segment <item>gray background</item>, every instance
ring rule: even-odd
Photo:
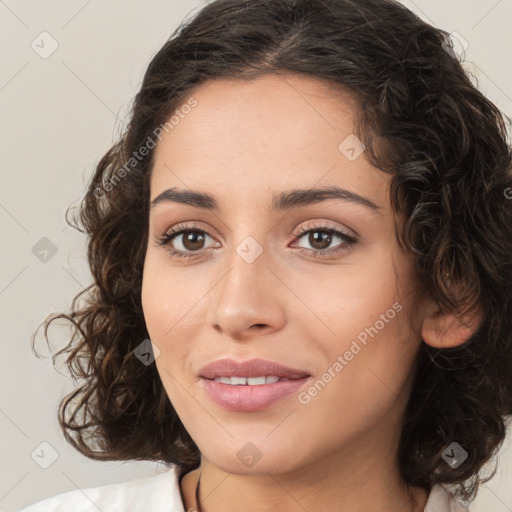
[[[91,281],[85,258],[85,237],[66,225],[64,217],[67,206],[77,206],[94,167],[125,125],[130,104],[150,59],[184,18],[205,4],[200,0],[125,2],[114,0],[103,2],[88,0],[30,2],[0,0],[0,42],[2,50],[2,65],[0,69],[0,110],[2,118],[0,212],[2,247],[0,271],[0,302],[3,356],[0,360],[2,379],[0,407],[0,512],[14,511],[28,504],[61,492],[153,475],[164,471],[164,466],[147,462],[115,463],[90,461],[66,444],[57,422],[57,407],[62,396],[74,387],[61,364],[61,375],[55,371],[50,358],[36,358],[30,347],[30,339],[37,326],[51,312],[68,310],[71,299]],[[402,2],[427,21],[450,32],[458,32],[467,43],[466,65],[478,80],[478,86],[503,112],[512,117],[512,74],[510,64],[512,0],[416,0]],[[496,476],[481,488],[471,510],[475,512],[512,512],[512,451],[510,433],[499,455],[500,464]],[[43,50],[39,35],[46,30],[58,44],[57,50],[45,60],[31,47],[33,40]],[[50,240],[58,251],[45,262],[36,257],[32,249],[44,237]],[[49,443],[59,456],[46,470],[33,460],[49,463],[51,451],[43,442]],[[66,340],[62,332],[53,330],[54,349],[64,346]],[[49,356],[40,330],[36,345],[39,353]],[[47,38],[43,48],[51,48]]]

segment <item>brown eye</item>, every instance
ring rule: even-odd
[[[315,250],[323,250],[328,248],[332,241],[332,234],[330,233],[319,231],[309,231],[308,241]]]
[[[299,244],[298,248],[300,252],[320,258],[325,257],[330,257],[349,250],[358,242],[358,239],[339,230],[325,226],[314,226],[312,227],[303,227],[295,237],[299,240],[305,240],[310,245],[310,249]],[[159,239],[158,244],[164,246],[172,257],[189,259],[200,256],[206,253],[207,248],[205,243],[207,237],[212,238],[206,231],[193,226],[177,225]],[[331,249],[330,247],[337,239],[341,241]]]
[[[352,249],[358,241],[358,239],[339,230],[325,226],[319,226],[307,227],[302,227],[296,236],[299,241],[299,250],[305,254],[317,257],[329,257]],[[336,240],[337,238],[342,243],[337,243],[334,247],[330,247]],[[301,245],[304,239],[310,248]]]
[[[206,237],[212,238],[207,232],[197,227],[180,224],[174,227],[158,240],[158,244],[165,247],[172,257],[189,259],[207,252],[205,246]]]
[[[181,234],[182,238],[182,244],[186,250],[192,251],[196,251],[202,249],[204,244],[205,236],[202,232],[196,231],[186,231]]]

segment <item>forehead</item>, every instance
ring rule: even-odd
[[[151,180],[152,199],[162,190],[174,186],[207,189],[236,190],[239,195],[289,188],[334,185],[363,190],[376,198],[382,194],[387,180],[361,156],[354,160],[348,159],[339,146],[354,135],[359,106],[354,96],[328,82],[304,75],[276,75],[268,74],[252,80],[226,79],[210,81],[193,90],[186,99],[193,97],[197,103],[186,115],[181,115],[180,120],[157,144]]]

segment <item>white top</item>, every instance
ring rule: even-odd
[[[153,477],[143,478],[121,483],[69,491],[42,500],[20,510],[17,512],[96,512],[100,510],[104,512],[185,512],[181,497],[179,483],[179,470],[178,466],[172,466],[170,470]],[[426,505],[424,512],[469,512],[469,509],[452,497],[447,489],[438,484],[433,487]]]

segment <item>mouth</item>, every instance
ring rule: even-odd
[[[202,369],[199,376],[202,380],[205,393],[213,402],[227,410],[241,412],[254,412],[263,410],[293,393],[298,391],[310,380],[311,376],[308,372],[284,366],[274,362],[258,359],[242,362],[238,362],[228,359],[221,359],[208,365]]]
[[[209,380],[235,386],[244,385],[255,386],[267,384],[274,384],[274,383],[287,381],[294,380],[285,377],[271,376],[250,377],[230,376],[220,376]]]
[[[265,384],[260,380],[264,378],[289,380],[300,378],[311,375],[306,371],[293,368],[282,365],[278,363],[262,359],[254,359],[240,362],[230,359],[219,359],[203,367],[199,373],[200,377],[208,379],[225,378],[235,379],[240,378],[251,379],[258,378],[260,384]],[[241,383],[235,382],[236,385]],[[253,384],[258,384],[254,381]]]

